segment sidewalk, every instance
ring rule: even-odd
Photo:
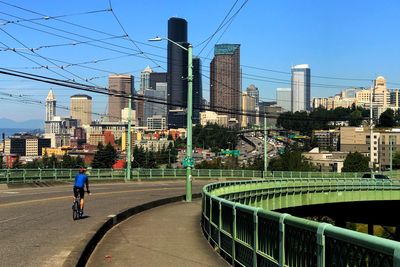
[[[139,214],[121,223],[112,229],[105,235],[92,254],[86,266],[151,266],[175,266],[231,266],[215,252],[203,235],[200,225],[201,202],[197,200],[191,203],[180,202],[167,205],[152,209]]]

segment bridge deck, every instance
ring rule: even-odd
[[[202,266],[229,266],[212,248],[202,234],[200,225],[201,201],[195,201],[191,203],[176,203],[159,207],[139,214],[123,222],[109,231],[98,245],[89,260],[87,266]]]

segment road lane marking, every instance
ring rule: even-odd
[[[21,192],[11,191],[6,191],[1,193],[8,194],[18,194]]]
[[[119,191],[108,192],[96,193],[92,194],[89,198],[91,198],[95,196],[107,195],[123,193],[134,192],[158,191],[170,190],[177,189],[184,189],[183,185],[182,187],[178,187],[160,188],[140,189],[125,190]],[[0,204],[0,208],[2,207],[13,206],[18,205],[35,203],[54,200],[68,199],[73,199],[73,195],[68,195],[70,196],[65,196],[49,198],[40,199],[23,201],[17,202],[12,202],[8,203]]]
[[[24,217],[25,217],[25,215],[21,215],[23,216],[20,216],[8,219],[0,221],[0,223],[8,222],[14,220]]]

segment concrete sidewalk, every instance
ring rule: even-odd
[[[200,224],[201,202],[197,200],[191,203],[180,202],[166,205],[143,212],[117,225],[106,234],[97,246],[89,259],[87,266],[165,266],[231,266],[215,252],[205,238],[201,230]]]

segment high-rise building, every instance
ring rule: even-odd
[[[109,75],[109,92],[111,93],[118,94],[124,96],[134,95],[134,77],[131,75]],[[109,121],[113,122],[121,120],[121,110],[128,107],[129,103],[128,98],[115,95],[109,95],[108,102],[108,113]]]
[[[70,115],[72,119],[77,119],[79,125],[90,125],[90,124],[92,120],[92,97],[87,95],[81,94],[77,94],[70,97]]]
[[[291,90],[292,88],[292,105],[291,112],[302,111],[307,111],[311,110],[310,93],[311,93],[310,76],[310,68],[308,64],[297,65],[292,67]]]
[[[283,110],[287,111],[291,111],[292,109],[292,95],[291,88],[277,88],[276,91],[276,97],[277,105],[281,107],[282,107]]]
[[[167,105],[163,104],[163,102],[166,102],[167,98],[167,83],[158,83],[156,84],[156,88],[155,90],[151,89],[147,89],[144,91],[144,95],[145,99],[150,99],[154,100],[154,102],[146,101],[144,103],[144,122],[147,122],[147,119],[154,116],[159,115],[165,118],[166,118],[167,114]],[[156,102],[160,102],[161,103],[156,103]]]
[[[140,92],[142,92],[146,89],[150,88],[150,76],[153,71],[152,70],[148,65],[141,73],[140,90]]]
[[[186,127],[186,113],[185,108],[187,104],[187,97],[188,83],[187,79],[188,73],[187,71],[188,67],[188,55],[187,51],[168,41],[167,54],[168,62],[167,66],[168,78],[168,88],[167,101],[171,104],[168,108],[168,123],[170,127],[175,128]],[[186,48],[188,47],[187,38],[187,22],[185,19],[173,17],[168,20],[168,38]]]
[[[211,73],[210,78],[210,104],[211,108],[221,114],[226,114],[222,111],[237,113],[241,110],[241,91],[240,68],[240,44],[215,44],[214,57],[210,64],[210,69]],[[240,122],[240,114],[228,114],[229,119],[233,118]]]
[[[242,119],[241,126],[244,127],[250,126],[251,124],[255,124],[256,106],[256,99],[248,94],[247,92],[243,92],[242,97]]]
[[[193,58],[193,93],[192,95],[193,105],[192,120],[193,124],[200,124],[200,112],[202,108],[202,100],[203,96],[202,91],[202,77],[201,66],[201,62],[200,58]]]
[[[52,90],[50,90],[47,96],[46,101],[46,117],[45,121],[49,121],[53,120],[53,119],[56,115],[56,99]]]
[[[150,82],[149,89],[151,89],[155,90],[156,88],[156,84],[159,83],[167,83],[168,76],[167,72],[154,72],[150,73]]]
[[[247,92],[248,96],[254,97],[256,102],[256,106],[258,107],[259,103],[259,91],[257,87],[253,84],[250,84],[247,88]]]

